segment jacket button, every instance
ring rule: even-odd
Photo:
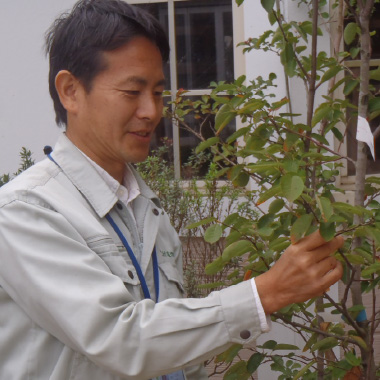
[[[135,278],[134,277],[134,275],[132,271],[130,270],[128,270],[128,274],[131,279]]]
[[[122,204],[121,203],[117,203],[116,205],[119,210],[122,210],[123,208]]]
[[[246,340],[246,339],[250,338],[251,334],[248,330],[244,330],[240,332],[240,336],[241,338]]]
[[[154,215],[158,216],[159,215],[159,211],[157,209],[153,209],[152,211]]]

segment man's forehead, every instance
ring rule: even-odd
[[[147,78],[141,76],[135,75],[130,75],[132,76],[128,76],[119,82],[121,83],[119,84],[126,85],[131,84],[135,84],[139,85],[144,86],[148,85],[149,82],[148,82]],[[164,86],[165,84],[165,78],[163,77],[159,79],[153,84],[156,86]]]

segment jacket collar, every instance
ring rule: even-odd
[[[103,218],[114,206],[118,200],[116,196],[89,161],[85,158],[81,152],[67,137],[63,132],[59,138],[51,155],[63,172],[73,184],[77,188],[90,204],[100,218]],[[151,200],[159,207],[161,207],[158,198],[146,184],[134,168],[130,166],[135,176],[141,191],[141,195]]]

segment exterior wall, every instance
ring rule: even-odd
[[[55,123],[55,117],[48,90],[48,83],[47,79],[48,65],[43,46],[44,34],[56,16],[73,5],[75,0],[40,0],[36,1],[20,0],[13,1],[2,1],[0,5],[0,45],[2,49],[2,58],[0,62],[0,81],[1,85],[0,102],[0,174],[17,171],[19,161],[19,151],[23,145],[32,151],[35,159],[40,160],[43,156],[42,148],[46,145],[53,145],[55,141],[59,131]]]

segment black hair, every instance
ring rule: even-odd
[[[49,57],[49,89],[54,105],[57,125],[67,125],[67,114],[65,109],[62,105],[55,87],[55,77],[60,70],[69,70],[82,84],[87,92],[91,91],[91,84],[96,75],[106,68],[102,53],[116,49],[127,43],[134,37],[143,36],[152,41],[158,48],[164,61],[168,61],[169,51],[169,46],[166,34],[159,22],[148,12],[140,8],[128,4],[121,0],[80,0],[69,13],[65,13],[56,19],[46,34],[46,52]]]

